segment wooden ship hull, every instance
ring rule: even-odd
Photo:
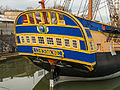
[[[57,76],[65,76],[82,77],[89,78],[102,77],[110,75],[119,72],[120,68],[120,51],[119,53],[120,47],[120,35],[119,28],[113,27],[109,25],[98,22],[92,21],[88,19],[85,19],[81,17],[78,17],[63,11],[54,9],[37,9],[35,10],[29,10],[25,11],[18,15],[18,16],[15,22],[16,44],[18,49],[19,55],[24,56],[38,66],[39,66],[50,72],[54,71],[52,77],[53,78]],[[42,24],[38,23],[42,21]]]

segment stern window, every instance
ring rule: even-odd
[[[40,21],[41,23],[41,19],[40,12],[35,12],[35,14],[37,23],[38,25]]]
[[[21,16],[23,17],[23,23],[28,23],[28,22],[26,14],[25,14]]]
[[[45,44],[44,39],[44,37],[40,37],[39,35],[38,40],[39,44]]]
[[[47,37],[47,44],[50,45],[54,45],[53,38],[51,37]]]
[[[35,24],[34,23],[33,13],[29,13],[29,19],[31,24]]]
[[[31,36],[32,40],[32,43],[36,43],[36,39],[35,36]]]
[[[57,20],[56,13],[52,12],[51,13],[51,18],[52,24],[57,24]]]
[[[21,36],[21,43],[25,43],[25,41],[24,36]]]
[[[68,39],[64,39],[65,47],[70,47],[70,40]]]
[[[56,38],[56,42],[57,46],[62,46],[62,43],[61,38]]]
[[[27,43],[30,43],[30,37],[28,36],[26,36],[26,39]]]
[[[90,47],[93,52],[93,46],[91,40],[90,42]]]
[[[78,48],[77,45],[77,40],[72,40],[73,48],[77,49]]]

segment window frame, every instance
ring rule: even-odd
[[[72,48],[76,49],[78,49],[78,41],[79,40],[75,39],[72,39]],[[74,47],[73,42],[75,40],[76,41],[77,47],[77,48]]]
[[[63,42],[62,38],[58,37],[55,38],[56,46],[62,47],[63,45],[62,40]],[[56,41],[57,38],[61,39],[61,45],[57,45],[57,39]]]
[[[54,37],[52,37],[46,36],[46,40],[48,46],[49,45],[54,46],[55,42],[54,44]],[[48,39],[47,38],[52,38],[53,40],[53,44],[48,44]]]
[[[89,41],[90,46],[90,50],[93,51],[94,51],[93,42],[94,41]]]
[[[43,36],[37,36],[38,44],[42,45],[44,45],[45,45],[45,37]],[[44,43],[44,44],[43,43],[41,44],[39,41],[39,37],[43,37]]]
[[[64,38],[64,46],[68,48],[70,48],[71,47],[70,43],[70,39],[68,38]],[[66,46],[65,41],[65,39],[68,39],[69,41],[69,46]]]
[[[25,36],[26,39],[26,43],[29,44],[31,43],[31,41],[30,36]],[[28,43],[27,39],[28,40],[26,37],[29,37],[29,43]]]
[[[33,44],[37,44],[37,41],[36,36],[31,36],[32,45]],[[33,43],[33,41],[32,37],[35,37],[35,43]]]
[[[23,44],[27,43],[25,41],[25,36],[20,36],[20,42]],[[24,39],[24,43],[23,41]],[[23,38],[22,39],[22,37],[23,37]]]

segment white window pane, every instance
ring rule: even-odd
[[[73,46],[73,48],[78,48],[77,45],[77,40],[72,40]]]
[[[24,36],[21,36],[21,43],[25,43],[25,41]]]
[[[61,38],[56,38],[56,42],[57,46],[62,46],[62,43]]]
[[[27,43],[30,43],[30,37],[28,36],[26,36],[26,39]]]
[[[44,37],[40,37],[39,35],[38,40],[39,44],[45,44],[44,39]]]
[[[64,39],[64,42],[66,47],[70,47],[70,43],[69,39]]]
[[[35,36],[30,37],[32,38],[32,43],[36,43],[36,39]]]
[[[51,37],[47,37],[47,44],[50,45],[54,45],[53,38]]]

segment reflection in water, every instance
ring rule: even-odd
[[[3,63],[0,63],[0,90],[32,90],[32,89],[38,82],[43,76],[46,72],[45,73],[43,69],[41,69],[33,64],[31,64],[33,63],[29,61],[24,58],[20,58],[18,59],[10,60]]]
[[[34,90],[49,90],[49,74],[48,74],[44,76],[36,85],[33,89]]]
[[[30,64],[31,62],[23,58],[18,59],[12,60],[11,60],[4,63],[1,63],[0,66],[0,82],[4,82],[2,81],[5,80],[9,78],[9,79],[13,79],[15,77],[33,77],[35,72],[39,70],[40,68],[37,67],[32,64]]]
[[[49,73],[46,75],[44,74],[48,73],[42,69],[41,69],[30,62],[23,58],[18,58],[20,59],[16,59],[8,61],[4,63],[0,63],[0,90],[52,90],[49,87]],[[57,84],[53,89],[54,90],[120,90],[120,77],[117,78],[109,80],[99,81],[80,82],[76,81],[77,82],[66,82]]]
[[[82,82],[84,81],[79,82],[81,81],[68,82],[60,83],[56,85],[55,86],[53,89],[54,90],[120,90],[120,77],[117,78],[108,80],[100,81],[90,81],[86,82],[88,81]],[[49,87],[49,80],[48,79],[49,75],[47,74],[46,76],[42,78],[34,88],[33,90],[50,90]]]

